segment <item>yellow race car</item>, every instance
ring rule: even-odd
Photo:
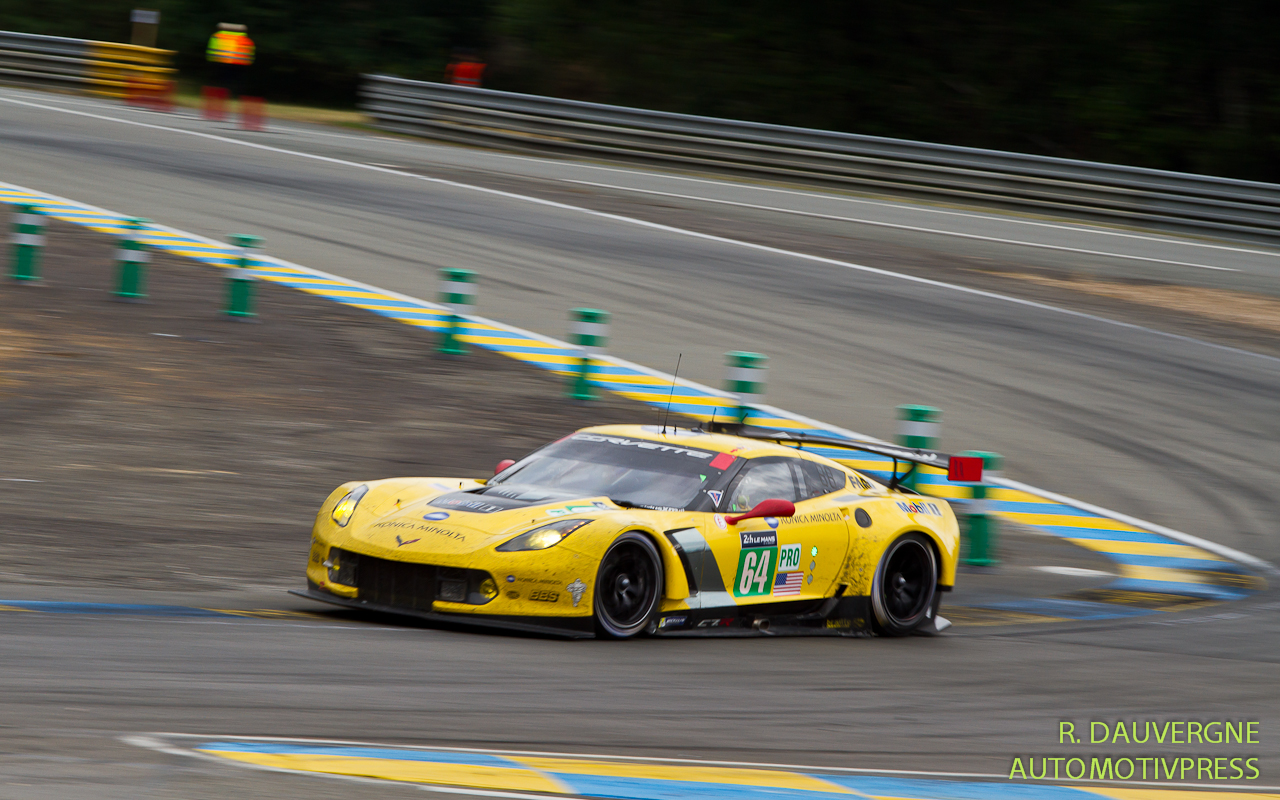
[[[957,521],[947,502],[902,488],[898,463],[948,465],[948,457],[937,453],[740,427],[706,430],[617,425],[582,429],[515,461],[503,461],[492,478],[397,478],[342,485],[325,500],[314,523],[304,597],[353,608],[576,637],[685,633],[719,634],[792,632],[897,635],[939,631],[950,624],[937,615],[941,594],[954,586],[959,544]],[[895,460],[888,484],[803,448],[811,444],[870,451]],[[949,458],[952,474],[976,481],[973,459]]]

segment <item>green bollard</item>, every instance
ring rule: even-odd
[[[934,450],[938,445],[942,412],[938,409],[926,405],[898,405],[897,412],[899,422],[898,445],[917,449]],[[919,467],[901,484],[914,491],[919,491],[920,479]]]
[[[149,259],[145,246],[138,238],[138,233],[150,220],[142,218],[127,218],[124,222],[126,229],[117,253],[118,269],[118,280],[115,295],[125,301],[139,301],[147,296],[145,284],[146,280],[145,265]]]
[[[1002,456],[993,452],[965,451],[959,455],[983,458],[983,482],[972,485],[973,498],[969,505],[969,521],[966,554],[962,561],[967,565],[987,567],[999,564],[999,560],[996,556],[998,541],[998,520],[989,505],[988,492],[995,487],[988,486],[990,478],[999,476],[1003,461]]]
[[[233,234],[228,237],[230,243],[239,249],[237,266],[229,269],[226,315],[238,318],[251,318],[257,316],[253,309],[256,277],[253,270],[257,259],[250,251],[255,248],[260,248],[263,241],[261,237],[245,234]]]
[[[460,356],[467,352],[465,344],[459,338],[460,329],[464,321],[462,316],[470,311],[475,303],[475,292],[476,272],[467,269],[457,268],[440,268],[439,273],[440,277],[439,302],[447,307],[451,313],[446,321],[437,350],[439,354],[449,356]]]
[[[595,399],[596,395],[590,384],[593,357],[602,352],[608,340],[610,314],[606,311],[587,308],[576,308],[570,310],[570,342],[581,349],[581,354],[577,368],[569,380],[568,397],[577,402],[587,402]]]
[[[18,204],[13,219],[13,255],[11,279],[20,282],[30,282],[39,280],[39,266],[40,254],[44,245],[44,236],[45,218],[32,204]]]
[[[725,354],[727,367],[725,389],[734,395],[737,405],[731,412],[737,422],[745,424],[749,413],[751,402],[764,397],[766,385],[766,364],[768,357],[762,354],[739,351],[730,351]]]

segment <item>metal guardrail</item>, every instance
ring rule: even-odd
[[[1273,238],[1280,237],[1280,185],[1055,158],[629,108],[365,74],[361,88],[361,107],[384,129],[428,137],[519,150],[643,160],[712,171],[837,184],[883,192],[1183,230]]]
[[[59,89],[111,97],[124,97],[132,84],[155,84],[167,81],[177,72],[171,67],[173,51],[116,43],[0,31],[0,83]]]

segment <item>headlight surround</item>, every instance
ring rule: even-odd
[[[368,485],[360,485],[348,493],[335,505],[331,514],[332,520],[340,527],[346,527],[355,511],[358,504],[362,498],[368,491]]]
[[[574,531],[584,526],[593,520],[587,519],[562,519],[526,532],[498,546],[496,550],[502,552],[545,550],[557,544]]]

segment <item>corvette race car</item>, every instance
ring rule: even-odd
[[[400,478],[343,484],[325,500],[314,523],[304,597],[349,607],[568,636],[628,638],[639,634],[787,632],[900,635],[938,631],[950,624],[937,615],[941,594],[954,586],[959,544],[957,521],[947,502],[902,488],[899,463],[947,466],[964,480],[979,480],[980,461],[925,451],[735,426],[708,430],[618,425],[582,429],[515,461],[503,461],[492,478]],[[894,459],[893,477],[887,484],[804,449],[806,444],[875,452]]]

